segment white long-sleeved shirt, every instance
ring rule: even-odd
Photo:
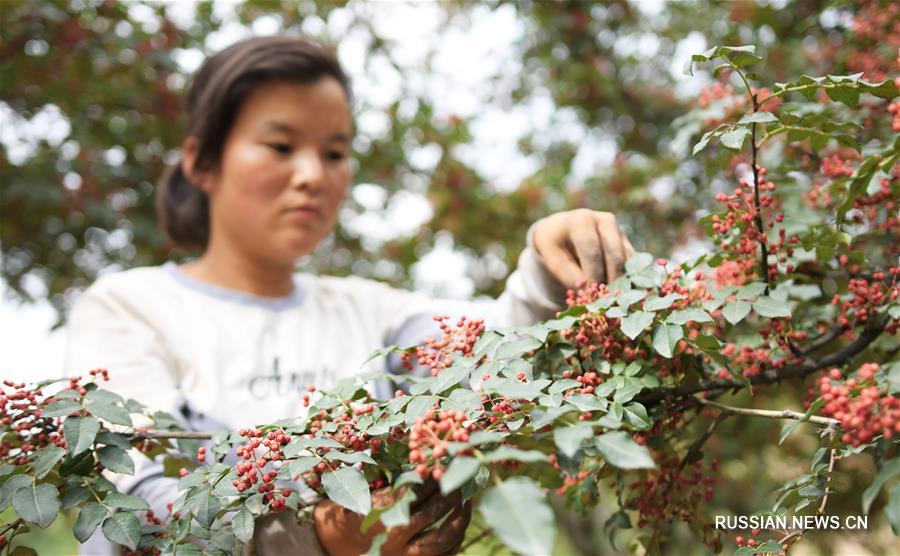
[[[562,308],[562,290],[530,247],[525,249],[500,298],[488,303],[436,300],[420,293],[392,288],[378,282],[354,277],[341,278],[297,273],[293,293],[281,298],[264,298],[207,284],[190,277],[171,262],[155,267],[142,267],[101,277],[80,297],[69,316],[65,368],[68,375],[85,374],[96,367],[109,369],[111,380],[104,387],[156,409],[176,413],[184,401],[195,411],[234,429],[298,415],[300,395],[309,383],[326,390],[342,379],[372,368],[363,364],[375,350],[391,343],[409,344],[421,339],[433,315],[444,313],[486,318],[486,325],[496,327],[534,323]]]
[[[419,293],[392,288],[379,282],[353,277],[342,278],[296,273],[294,291],[281,299],[265,298],[206,284],[187,275],[173,263],[134,269],[101,277],[79,299],[69,315],[65,368],[68,376],[84,374],[95,368],[109,369],[110,379],[103,387],[150,407],[182,416],[189,425],[200,423],[231,430],[304,414],[300,397],[308,384],[325,390],[345,378],[373,368],[363,364],[376,349],[393,344],[410,345],[435,332],[433,316],[437,314],[483,318],[489,328],[529,324],[548,318],[563,307],[564,289],[549,273],[534,249],[531,230],[515,271],[509,276],[504,293],[496,300],[485,303],[438,300]],[[147,493],[148,479],[159,479],[159,471],[138,455],[135,476],[112,475],[120,490],[150,496],[160,496],[160,481]],[[171,480],[163,487],[175,491]]]

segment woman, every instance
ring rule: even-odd
[[[356,372],[374,349],[391,344],[411,345],[431,332],[431,316],[439,312],[484,317],[489,326],[529,324],[551,316],[564,305],[564,290],[586,280],[605,282],[615,279],[632,248],[611,214],[582,210],[555,214],[532,225],[517,270],[509,277],[504,294],[488,306],[443,302],[360,278],[338,278],[294,272],[297,259],[312,252],[331,231],[349,186],[352,127],[349,81],[332,53],[321,45],[300,38],[270,37],[242,41],[209,58],[195,75],[188,97],[188,127],[180,162],[163,177],[158,189],[158,215],[162,229],[172,244],[203,253],[185,265],[138,268],[102,277],[80,297],[69,318],[66,370],[75,375],[100,366],[110,370],[110,390],[180,416],[193,429],[229,430],[301,415],[300,393],[309,383],[323,389]],[[314,528],[302,527],[283,514],[258,524],[252,548],[260,554],[357,554],[365,552],[374,533],[360,535],[359,517],[326,501],[314,507]],[[431,484],[423,486],[410,525],[392,532],[383,550],[391,554],[441,554],[459,549],[470,514],[457,497],[442,497]],[[161,467],[145,460],[133,477],[114,477],[121,491],[145,497],[158,510],[177,496],[174,479],[162,477]],[[439,528],[424,530],[451,509],[453,513]],[[93,554],[104,541],[97,533],[89,540]],[[381,384],[372,386],[384,397],[387,393]]]

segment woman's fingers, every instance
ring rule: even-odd
[[[587,278],[584,272],[569,250],[559,245],[555,245],[545,250],[547,252],[543,255],[546,267],[557,280],[569,288],[575,288]]]
[[[625,253],[625,257],[626,261],[633,256],[636,252],[629,240],[623,229],[620,226],[619,230],[619,234],[621,238]]]
[[[588,282],[605,282],[608,275],[607,269],[605,268],[603,243],[594,225],[584,223],[572,228],[570,237],[581,270]]]
[[[547,268],[561,283],[570,288],[578,287],[582,281],[610,283],[624,273],[624,263],[635,251],[619,226],[614,213],[578,209],[548,216],[539,223],[534,236],[534,243]]]
[[[624,263],[626,258],[624,245],[621,239],[620,230],[616,218],[612,213],[602,212],[596,213],[596,233],[599,237],[602,244],[603,258],[605,266],[605,283],[610,283],[619,277],[624,271]]]
[[[456,506],[461,505],[461,496],[458,491],[446,496],[438,494],[432,496],[426,501],[418,506],[410,515],[410,521],[406,528],[411,537],[414,536],[449,512]]]
[[[465,532],[471,518],[471,505],[468,503],[464,504],[459,504],[452,508],[452,513],[441,526],[421,533],[409,541],[407,548],[407,556],[415,556],[453,554],[459,550],[465,537]]]

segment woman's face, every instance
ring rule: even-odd
[[[350,160],[351,118],[346,94],[336,78],[327,77],[308,85],[277,82],[261,85],[245,98],[224,147],[220,168],[200,181],[210,197],[211,236],[209,248],[219,248],[221,242],[227,242],[229,250],[236,250],[266,265],[293,265],[296,259],[311,252],[335,225],[339,208],[346,195],[351,178]]]

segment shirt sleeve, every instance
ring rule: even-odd
[[[121,277],[111,276],[106,279],[101,278],[78,299],[68,318],[64,370],[67,376],[86,376],[91,369],[103,368],[109,371],[110,380],[100,386],[127,398],[134,399],[151,409],[175,413],[178,406],[179,395],[176,362],[171,348],[159,328],[162,320],[155,312],[166,310],[140,290],[150,284],[121,284]]]
[[[526,247],[519,256],[517,268],[507,279],[505,290],[498,299],[469,301],[431,298],[420,292],[412,292],[384,287],[385,291],[378,294],[382,301],[381,308],[385,330],[384,345],[398,345],[403,347],[418,344],[427,336],[440,336],[440,330],[432,318],[437,315],[448,315],[454,323],[461,315],[470,318],[483,319],[487,328],[497,328],[528,325],[552,318],[566,307],[565,302],[567,288],[550,273],[543,259],[535,249],[533,239],[535,228],[533,224],[527,232]],[[377,398],[386,399],[393,395],[392,384],[383,380],[375,385]],[[395,353],[387,357],[386,368],[393,373],[400,370],[400,359]],[[427,376],[426,369],[414,369],[414,375]]]

